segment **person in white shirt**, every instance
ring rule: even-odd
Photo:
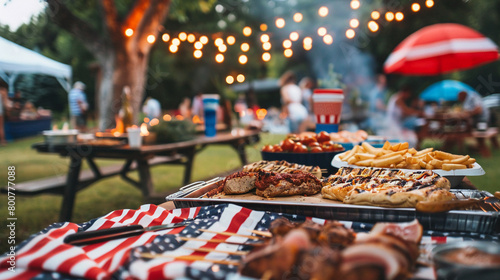
[[[487,124],[489,120],[489,110],[485,107],[481,97],[477,92],[471,92],[461,91],[458,95],[458,101],[462,103],[462,117],[467,118],[471,118],[474,126],[472,127],[477,127],[478,123],[483,123]]]
[[[143,108],[143,113],[150,119],[156,118],[160,118],[162,113],[161,108],[161,106],[158,100],[154,99],[155,98],[148,97],[144,103]]]
[[[297,133],[299,130],[299,125],[306,119],[308,115],[308,111],[306,107],[302,104],[302,92],[299,86],[295,85],[296,79],[295,74],[290,71],[284,73],[280,79],[281,93],[281,99],[283,107],[283,111],[289,120],[290,124],[290,133]]]

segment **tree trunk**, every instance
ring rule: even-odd
[[[98,36],[99,32],[95,30],[83,20],[75,16],[62,0],[46,0],[49,5],[47,12],[52,19],[61,27],[76,35],[90,51],[94,53],[99,62],[101,69],[101,82],[98,86],[99,130],[115,127],[115,118],[121,107],[121,97],[124,86],[129,86],[131,90],[131,103],[133,111],[133,123],[139,124],[138,118],[145,90],[147,79],[148,59],[152,44],[148,43],[146,38],[150,35],[157,36],[159,32],[159,26],[165,21],[171,0],[136,0],[124,21],[120,21],[114,0],[102,0],[98,2],[103,11],[102,20],[106,28],[105,37]],[[135,31],[132,37],[126,37],[123,33],[126,28],[131,28]]]

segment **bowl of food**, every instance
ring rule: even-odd
[[[435,275],[438,280],[474,280],[478,279],[485,280],[496,280],[500,279],[500,244],[489,241],[463,241],[437,245],[432,251],[432,256]]]
[[[331,165],[332,159],[338,154],[345,151],[344,147],[330,140],[329,135],[327,132],[316,134],[310,134],[299,136],[292,134],[288,135],[285,139],[278,144],[264,146],[261,151],[262,159],[271,161],[280,160],[284,160],[291,163],[296,163],[311,166],[318,166],[329,174],[335,173],[337,169]]]

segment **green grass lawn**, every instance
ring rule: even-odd
[[[80,223],[104,215],[113,210],[128,208],[135,209],[144,203],[139,190],[115,176],[101,181],[78,193],[73,215],[73,222]],[[31,148],[32,144],[43,140],[40,136],[17,141],[0,148],[0,179],[1,185],[6,185],[7,179],[8,166],[16,166],[16,182],[27,181],[62,174],[66,174],[69,160],[53,154],[40,154]],[[62,198],[54,195],[38,195],[29,197],[21,196],[16,197],[16,215],[17,219],[16,238],[17,243],[53,223],[58,221]],[[226,171],[238,168],[240,163],[235,151],[228,146],[209,146],[197,155],[194,162],[192,181],[213,177]],[[486,175],[477,177],[470,177],[471,181],[479,188],[490,192],[499,191],[500,173],[498,162],[500,158],[500,150],[496,150],[491,158],[481,158],[477,153],[471,153],[486,171]],[[167,165],[152,167],[153,180],[156,190],[161,192],[176,191],[182,184],[183,167]],[[260,142],[247,147],[247,153],[250,162],[261,160],[260,149],[265,144],[277,144],[284,136],[262,133]],[[2,225],[7,224],[7,195],[0,195],[0,216],[3,220]],[[6,226],[1,226],[0,231],[0,252],[6,251],[8,247],[6,243],[8,232]],[[98,160],[98,164],[103,165],[117,163],[117,161]],[[424,143],[426,147],[436,143]],[[136,176],[135,172],[131,173]]]

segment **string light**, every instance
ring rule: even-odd
[[[260,38],[260,40],[262,43],[269,42],[270,38],[268,34],[262,34]]]
[[[249,36],[252,34],[252,29],[249,27],[247,26],[243,28],[243,35],[248,37]]]
[[[294,31],[295,32],[291,32],[289,36],[290,40],[295,41],[297,41],[299,38],[299,33]]]
[[[293,51],[290,49],[285,49],[284,52],[284,56],[288,58],[292,56],[293,55]]]
[[[312,45],[312,41],[313,42],[311,37],[305,37],[303,40],[303,44],[306,45]]]
[[[303,18],[303,15],[300,13],[295,13],[293,16],[293,20],[296,22],[301,22]]]
[[[268,27],[267,24],[263,23],[260,25],[260,30],[264,32],[267,31]]]
[[[246,64],[248,61],[248,57],[245,55],[240,55],[238,59],[239,63],[242,64]]]
[[[351,19],[350,22],[350,27],[353,28],[357,28],[359,25],[359,20],[357,19]]]
[[[179,46],[181,42],[180,41],[178,38],[174,38],[173,40],[172,38],[171,44],[177,46]]]
[[[305,44],[303,45],[304,49],[304,50],[308,51],[312,49],[312,44],[309,45]]]
[[[195,42],[194,44],[194,48],[197,49],[202,49],[203,48],[203,44],[202,43],[198,41],[199,42]]]
[[[131,37],[132,36],[134,32],[133,29],[129,28],[128,27],[125,31],[125,34],[127,37]]]
[[[268,51],[270,50],[272,46],[270,42],[265,42],[262,47],[263,47],[264,50]]]
[[[325,35],[323,38],[323,42],[328,45],[331,45],[333,42],[333,37],[329,34]]]
[[[374,21],[369,21],[368,23],[368,27],[370,31],[374,32],[378,31],[379,27],[379,25]]]
[[[222,44],[224,44],[224,42],[222,38],[218,38],[214,40],[214,45],[218,47],[219,46]]]
[[[226,42],[230,45],[233,45],[236,41],[235,37],[233,36],[229,36],[226,38]]]
[[[373,11],[371,14],[372,19],[377,20],[380,18],[380,12],[376,11]]]
[[[250,47],[248,43],[242,43],[240,47],[243,52],[247,52],[250,48]]]
[[[147,37],[147,41],[148,43],[153,44],[156,40],[155,36],[153,35],[148,35]]]
[[[329,11],[327,7],[325,6],[323,6],[319,8],[318,13],[320,17],[326,17],[328,15]]]
[[[170,35],[166,33],[162,35],[162,39],[165,43],[166,42],[170,40]]]
[[[283,47],[287,49],[287,48],[291,48],[292,44],[291,40],[286,39],[286,40],[283,41]]]
[[[206,36],[201,36],[199,41],[203,44],[207,44],[208,42],[208,37]]]
[[[361,4],[360,5],[360,1],[356,0],[352,0],[350,4],[351,8],[355,10],[359,8]]]
[[[426,7],[430,8],[434,6],[434,1],[432,0],[427,0],[425,4],[426,4]]]
[[[219,53],[219,55],[218,53],[215,57],[216,62],[218,63],[222,63],[224,60],[224,55]]]
[[[191,34],[190,33],[187,37],[187,41],[190,43],[191,43],[195,42],[196,38],[195,35]]]
[[[267,52],[266,52],[262,54],[262,60],[266,62],[270,61],[271,57],[271,54]]]
[[[346,30],[346,37],[349,39],[351,39],[355,37],[355,31],[353,29],[350,29]]]
[[[282,18],[277,18],[275,22],[276,27],[279,28],[283,28],[285,25],[286,24],[284,19]]]
[[[319,36],[324,36],[327,32],[327,31],[325,27],[322,27],[318,28],[317,32]]]
[[[226,83],[229,84],[233,84],[234,82],[234,78],[230,75],[226,77]]]
[[[401,12],[397,12],[395,15],[395,19],[398,21],[402,21],[404,18],[404,14]]]
[[[227,50],[227,46],[223,44],[220,44],[218,47],[219,52],[223,53],[224,52]]]
[[[172,53],[176,53],[178,50],[178,46],[173,44],[172,43],[169,47],[170,52]]]
[[[171,121],[172,120],[172,116],[168,114],[166,114],[163,116],[163,120],[166,121]]]
[[[187,34],[184,32],[180,32],[178,36],[181,41],[185,41],[187,38]]]
[[[420,5],[417,3],[413,3],[411,7],[412,11],[414,12],[418,12],[420,9]]]
[[[245,80],[245,76],[242,74],[238,74],[236,78],[236,80],[240,83],[244,82]]]
[[[390,21],[394,20],[394,13],[390,12],[386,12],[385,17],[386,20],[390,22]]]
[[[195,50],[193,54],[195,58],[199,59],[200,58],[201,58],[203,54],[201,50]]]

